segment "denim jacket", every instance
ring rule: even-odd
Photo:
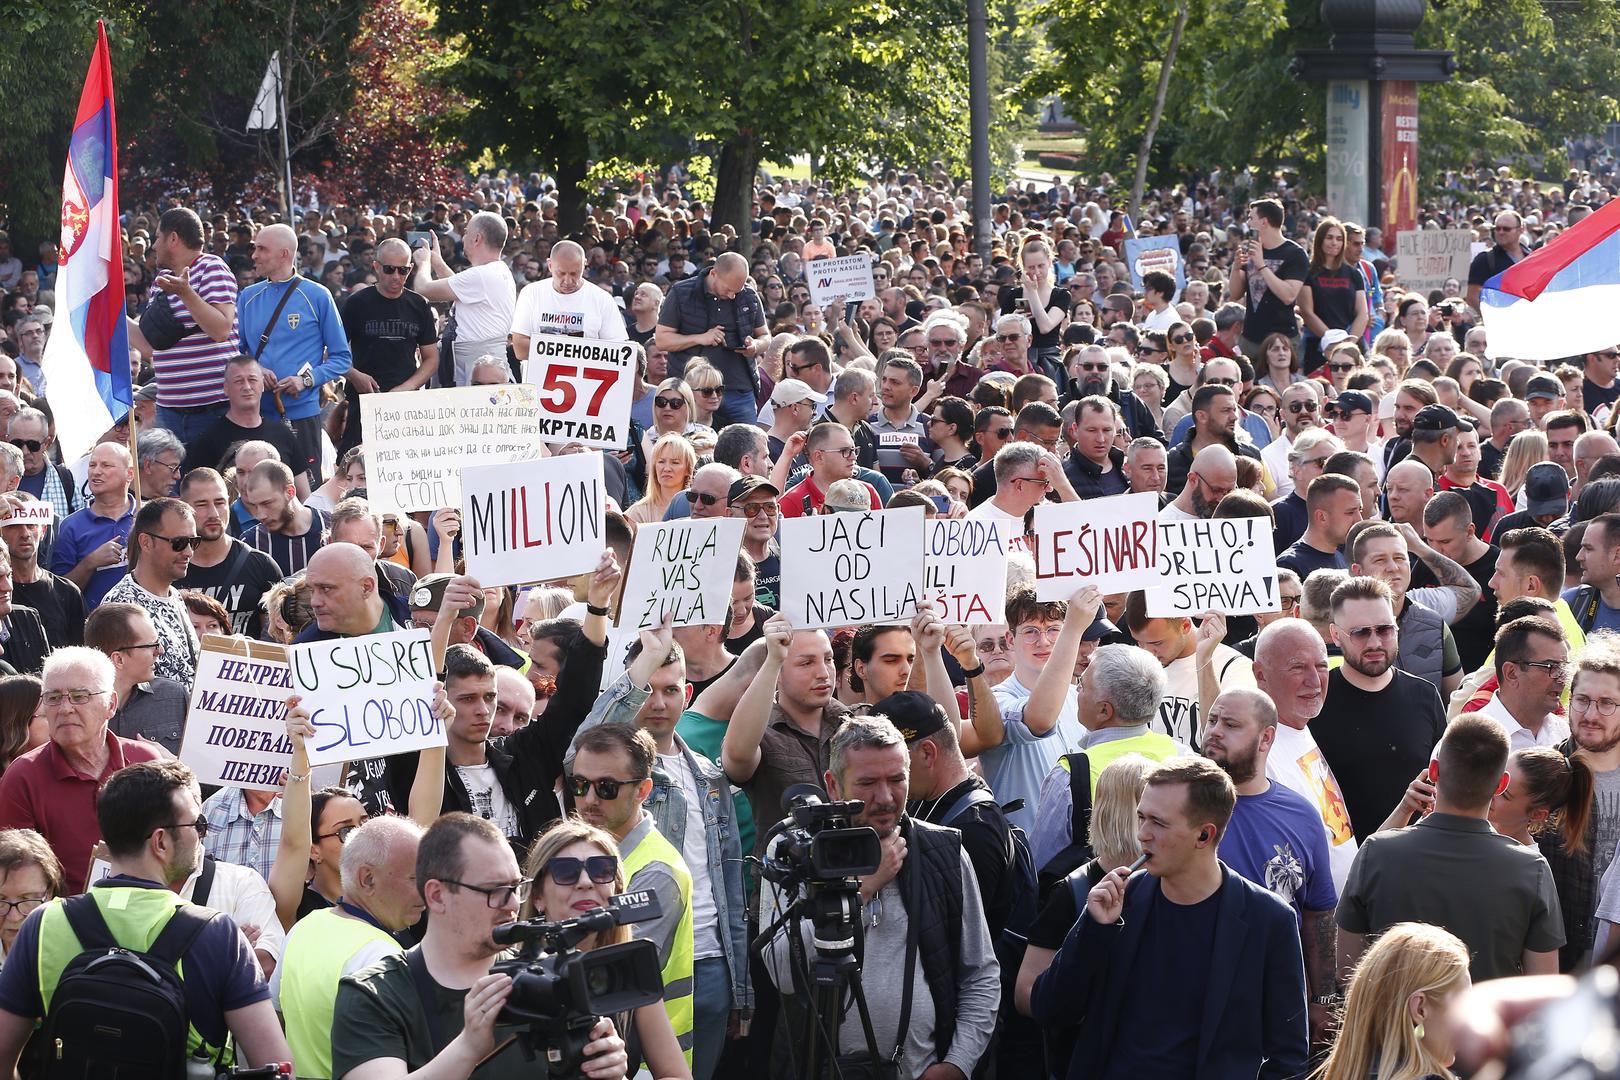
[[[753,992],[750,984],[743,863],[731,785],[713,762],[697,754],[676,734],[675,745],[696,778],[699,789],[705,791],[704,817],[709,876],[732,987],[733,1008],[748,1013],[753,1009]],[[644,804],[662,835],[682,852],[687,818],[684,791],[679,781],[655,762],[652,790]],[[577,746],[578,734],[603,723],[622,723],[632,725],[649,692],[634,686],[626,672],[602,694],[574,737]]]

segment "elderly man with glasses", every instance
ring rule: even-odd
[[[1275,498],[1284,498],[1295,489],[1288,459],[1294,440],[1304,431],[1322,426],[1323,420],[1321,394],[1316,384],[1309,382],[1291,384],[1282,393],[1280,416],[1283,426],[1281,434],[1261,449],[1260,458],[1276,485]]]

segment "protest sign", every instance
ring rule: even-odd
[[[1179,239],[1175,236],[1130,237],[1124,241],[1125,258],[1134,288],[1139,293],[1142,288],[1142,276],[1146,273],[1157,270],[1170,274],[1175,280],[1175,293],[1171,302],[1178,300],[1186,284],[1185,271]]]
[[[460,506],[459,470],[470,465],[509,463],[540,457],[540,416],[535,388],[521,385],[498,385],[359,395],[359,401],[365,434],[368,500],[376,508],[408,512]]]
[[[292,687],[310,713],[314,734],[306,746],[311,765],[376,757],[446,745],[447,734],[433,707],[437,683],[427,630],[413,629],[386,633],[334,639],[287,647]]]
[[[605,492],[603,486],[603,458],[592,451],[505,465],[481,465],[461,470],[459,481],[462,497],[462,539],[466,573],[477,578],[486,587],[564,578],[594,570],[605,545]]]
[[[1158,559],[1159,579],[1146,593],[1147,615],[1151,618],[1193,617],[1210,611],[1232,615],[1280,611],[1280,601],[1269,522],[1258,517],[1211,520],[1159,522]]]
[[[924,561],[924,598],[939,603],[944,621],[951,624],[991,624],[1004,622],[1007,556],[1010,547],[1003,522],[991,519],[952,519],[940,517],[926,522]]]
[[[1145,588],[1158,582],[1157,496],[1150,493],[1136,493],[1065,503],[1043,503],[1034,509],[1034,547],[1037,599],[1042,602],[1067,600],[1082,586],[1093,585],[1106,594]]]
[[[674,626],[726,625],[730,616],[730,599],[744,525],[742,518],[688,518],[643,525],[637,532],[630,557],[618,618],[618,626],[639,629],[659,626],[666,616],[672,617]]]
[[[834,513],[810,517],[784,518],[781,523],[781,610],[796,629],[845,626],[866,623],[904,623],[913,618],[923,597],[923,559],[925,516],[922,507],[908,507],[896,510]]]
[[[53,508],[51,503],[42,501],[26,501],[17,505],[0,508],[0,526],[36,524],[49,527],[53,520]]]
[[[1396,272],[1400,283],[1408,289],[1422,293],[1443,288],[1448,278],[1466,284],[1472,257],[1473,231],[1466,229],[1440,230],[1417,229],[1398,232],[1396,238]]]
[[[531,338],[531,356],[524,362],[524,381],[536,388],[540,410],[540,439],[553,444],[579,443],[596,448],[621,449],[626,445],[632,394],[642,346],[626,341],[617,342],[543,334]]]
[[[293,749],[285,734],[285,701],[293,692],[285,647],[241,638],[205,634],[197,662],[187,720],[179,756],[205,785],[266,789],[280,788]]]
[[[832,304],[858,301],[876,297],[871,257],[864,254],[850,256],[812,261],[805,266],[805,274],[812,301],[820,309]]]

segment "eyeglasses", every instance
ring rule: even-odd
[[[484,895],[488,908],[498,909],[520,904],[528,898],[535,883],[529,880],[489,887],[475,885],[452,879],[439,879],[443,884],[467,889]]]
[[[158,465],[169,471],[172,476],[179,476],[181,469],[181,462],[170,463],[159,460],[153,463]]]
[[[677,410],[685,406],[686,402],[684,398],[667,398],[662,396],[658,396],[654,398],[654,403],[658,408],[670,410]]]
[[[154,533],[144,533],[155,540],[167,542],[173,552],[178,553],[188,548],[196,549],[203,541],[203,537],[198,535],[170,537]]]
[[[1342,415],[1336,405],[1329,403],[1323,407],[1322,413],[1325,419],[1332,421],[1337,419]]]
[[[37,440],[25,439],[11,439],[10,444],[18,448],[33,453],[37,453],[41,451],[44,446],[43,442]]]
[[[1015,333],[1011,334],[997,334],[995,340],[1001,343],[1016,343],[1022,340],[1022,335]]]
[[[975,643],[977,650],[981,653],[1006,653],[1010,651],[1011,643],[1009,636],[1004,635],[997,638],[986,638]]]
[[[723,392],[723,388],[719,386],[711,387],[697,387],[695,386],[691,388],[695,394],[710,396],[720,396]]]
[[[730,507],[744,517],[751,520],[757,517],[773,517],[777,515],[779,509],[775,501],[750,503]]]
[[[1043,642],[1055,642],[1061,632],[1062,626],[1053,626],[1042,628],[1031,626],[1024,626],[1018,630],[1016,635],[1019,641],[1027,645],[1035,645]]]
[[[339,840],[340,845],[346,844],[347,840],[355,830],[359,828],[359,824],[346,824],[327,834],[317,834],[315,838],[317,841],[330,838],[335,838]]]
[[[1280,411],[1278,405],[1274,403],[1257,403],[1249,405],[1250,412],[1256,412],[1267,415],[1275,415]]]
[[[1280,604],[1283,609],[1296,608],[1301,604],[1301,595],[1298,594],[1292,595],[1285,594],[1280,596]]]
[[[393,517],[385,516],[382,520],[382,527],[385,532],[397,532],[400,527],[400,523],[398,519]]]
[[[1015,483],[1031,483],[1039,485],[1043,491],[1048,490],[1052,487],[1052,482],[1044,477],[1014,477],[1008,482]]]
[[[1350,628],[1338,627],[1342,632],[1359,642],[1364,642],[1376,637],[1382,638],[1394,636],[1397,630],[1396,624],[1390,623]]]
[[[1313,413],[1317,411],[1317,403],[1314,401],[1294,401],[1287,404],[1288,411],[1296,414],[1304,412]]]
[[[1583,713],[1593,711],[1602,716],[1612,716],[1620,706],[1620,702],[1612,699],[1596,699],[1584,694],[1571,695],[1570,704],[1572,710],[1578,710]]]
[[[0,921],[9,917],[14,910],[19,916],[26,916],[41,906],[47,901],[47,897],[27,897],[19,900],[0,900]]]
[[[789,369],[792,374],[796,376],[803,372],[814,369],[820,366],[818,362],[811,361],[807,363],[794,365],[790,363]]]
[[[1529,668],[1540,668],[1546,671],[1550,676],[1562,679],[1569,671],[1571,666],[1567,661],[1549,660],[1543,661],[1522,661],[1521,666]]]
[[[576,885],[583,871],[595,884],[612,884],[616,882],[618,858],[611,855],[598,855],[581,859],[576,857],[558,856],[549,860],[544,874],[559,885],[566,886]]]
[[[850,446],[831,448],[822,448],[820,452],[827,453],[835,453],[843,456],[848,459],[853,459],[857,453],[857,448],[851,444]]]
[[[1194,341],[1194,335],[1181,335],[1170,338],[1171,343],[1177,345],[1183,345]]]
[[[1340,372],[1348,372],[1354,370],[1355,365],[1352,363],[1330,363],[1328,366],[1331,371]]]
[[[206,819],[200,818],[195,821],[175,823],[164,827],[169,829],[188,828],[192,828],[196,829],[199,840],[205,839],[210,830],[209,825]]]
[[[594,786],[598,798],[608,802],[618,798],[621,789],[639,784],[639,780],[620,780],[612,778],[600,778],[595,780],[577,775],[570,775],[565,778],[565,787],[574,798],[582,798]]]
[[[163,650],[163,645],[161,641],[154,641],[150,643],[136,644],[114,649],[110,651],[117,652],[126,652],[151,649],[155,655]]]
[[[688,490],[686,494],[690,503],[697,503],[710,508],[720,501],[721,497],[714,494],[692,490]]]
[[[1299,462],[1300,467],[1309,467],[1322,468],[1331,455],[1326,455],[1319,457],[1305,459]]]
[[[110,693],[110,690],[92,690],[80,688],[65,690],[47,690],[42,693],[41,698],[42,704],[50,708],[59,707],[65,700],[76,706],[82,706],[88,703],[91,698]]]
[[[392,275],[405,276],[410,272],[411,267],[408,265],[391,265],[378,262],[374,264],[381,273]]]

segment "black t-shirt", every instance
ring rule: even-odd
[[[1269,290],[1261,273],[1246,268],[1245,318],[1243,336],[1251,341],[1261,341],[1274,331],[1292,337],[1298,332],[1293,303],[1285,303]],[[1305,282],[1309,272],[1309,259],[1304,249],[1293,241],[1285,240],[1276,247],[1263,249],[1263,262],[1282,280]]]
[[[342,310],[342,324],[350,345],[355,367],[376,379],[382,392],[392,390],[410,377],[418,368],[417,351],[420,346],[431,345],[437,340],[435,320],[427,301],[417,293],[406,289],[398,298],[388,299],[373,286],[352,294]]]
[[[253,550],[238,540],[231,539],[229,552],[224,560],[213,566],[202,566],[193,560],[186,575],[175,584],[180,589],[195,589],[219,601],[232,616],[231,633],[255,637],[260,636],[263,619],[260,603],[265,593],[282,579],[283,575],[274,560],[264,553]]]
[[[1056,327],[1049,331],[1041,331],[1036,325],[1033,315],[1029,310],[1023,313],[1029,318],[1032,334],[1032,343],[1035,348],[1055,348],[1061,344],[1061,329]],[[1011,313],[1017,309],[1017,301],[1025,296],[1021,284],[999,290],[998,297],[999,310],[1001,314]],[[1067,313],[1070,299],[1067,289],[1054,287],[1047,303],[1048,308],[1056,307]]]
[[[749,630],[740,635],[728,638],[726,644],[728,650],[740,656],[752,642],[763,639],[763,625],[774,613],[773,609],[756,603],[752,609],[753,621]],[[691,700],[696,701],[695,693]]]
[[[53,649],[71,645],[82,645],[86,613],[80,589],[71,581],[41,568],[35,581],[27,583],[17,582],[14,586],[13,602],[38,610],[44,628],[47,641]]]
[[[1365,292],[1366,287],[1358,266],[1346,264],[1336,269],[1320,268],[1308,276],[1305,288],[1311,291],[1314,313],[1327,327],[1348,330],[1355,318],[1355,300],[1358,292]]]
[[[1583,377],[1583,394],[1582,399],[1584,411],[1591,414],[1604,405],[1613,406],[1616,401],[1620,399],[1620,378],[1606,388],[1598,386],[1588,378]]]
[[[1311,573],[1319,569],[1347,569],[1346,561],[1340,552],[1324,552],[1308,544],[1303,537],[1293,543],[1278,556],[1276,562],[1277,566],[1293,570],[1303,584]]]
[[[1479,476],[1495,480],[1499,478],[1506,451],[1497,449],[1491,441],[1487,439],[1480,443],[1480,462],[1478,468]]]
[[[1332,670],[1322,711],[1309,725],[1323,756],[1338,781],[1358,843],[1373,832],[1399,804],[1413,778],[1426,767],[1446,725],[1445,709],[1433,684],[1397,669],[1390,685],[1373,694],[1350,685],[1341,668]]]
[[[1467,614],[1449,625],[1464,671],[1478,670],[1494,647],[1498,602],[1488,584],[1495,572],[1500,551],[1496,545],[1489,545],[1484,556],[1464,568],[1480,586],[1481,598]],[[1410,588],[1434,587],[1439,584],[1428,566],[1414,559]]]
[[[286,425],[266,417],[254,428],[242,427],[226,417],[221,417],[189,446],[182,467],[184,473],[200,467],[222,469],[222,460],[231,447],[249,440],[266,441],[277,449],[281,459],[296,476],[308,471],[308,455],[300,451],[292,431]]]
[[[1495,245],[1473,257],[1471,262],[1468,277],[1468,284],[1483,286],[1493,277],[1511,267],[1516,261],[1499,245]]]
[[[1101,1080],[1139,1080],[1146,1077],[1195,1076],[1205,1002],[1211,977],[1212,953],[1220,902],[1220,889],[1196,904],[1183,905],[1172,902],[1155,888],[1134,962],[1125,976],[1121,1012],[1138,1037],[1118,1038]],[[1149,888],[1155,883],[1144,880],[1137,888]],[[1219,972],[1217,978],[1230,978],[1230,972]]]
[[[734,654],[725,667],[710,678],[700,680],[696,679],[690,680],[691,692],[690,700],[696,700],[701,693],[720,678],[736,664],[736,658]]]

